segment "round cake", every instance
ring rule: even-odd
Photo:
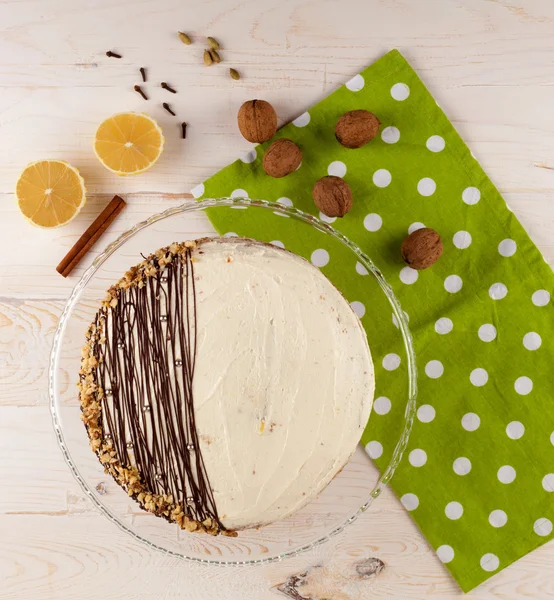
[[[188,530],[235,535],[237,530],[269,524],[293,513],[319,494],[350,458],[367,423],[374,395],[374,371],[365,331],[348,302],[319,270],[299,256],[272,245],[241,238],[211,238],[170,245],[130,269],[110,290],[88,331],[80,371],[80,402],[91,445],[108,473],[145,509]]]

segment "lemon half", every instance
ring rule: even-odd
[[[84,181],[77,169],[64,161],[56,160],[43,160],[29,164],[21,174],[16,186],[16,199],[19,207],[24,216],[33,224],[44,228],[58,227],[71,221],[80,211],[86,200],[86,193]]]
[[[163,151],[164,139],[161,129],[155,120],[148,115],[131,112],[117,114],[105,120],[97,130],[94,142],[94,151],[99,160],[106,168],[120,176],[132,175],[144,172],[155,164]]]

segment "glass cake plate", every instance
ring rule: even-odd
[[[54,339],[49,372],[49,395],[54,428],[65,459],[84,492],[101,512],[128,534],[152,547],[178,557],[201,563],[232,565],[257,564],[287,558],[312,548],[342,533],[372,506],[394,474],[407,445],[416,409],[417,377],[414,350],[406,316],[392,290],[377,267],[361,249],[330,224],[294,208],[262,200],[234,198],[190,202],[155,215],[123,234],[97,257],[74,288],[63,311]],[[339,287],[347,269],[356,284],[356,298],[346,298],[363,319],[376,368],[376,399],[364,438],[370,455],[376,459],[377,467],[359,445],[353,456],[320,495],[292,516],[257,529],[241,530],[236,538],[185,532],[176,525],[142,510],[104,471],[97,457],[90,448],[87,434],[80,417],[77,384],[81,353],[86,331],[109,287],[130,267],[152,252],[173,242],[217,236],[207,214],[217,223],[223,216],[230,229],[224,236],[241,235],[281,245],[294,252],[306,254],[306,246],[316,248],[310,259]],[[380,429],[385,412],[388,420],[386,448],[372,437],[373,425]],[[284,241],[268,238],[265,232],[271,230],[272,219],[276,219]],[[386,355],[400,361],[400,367],[381,369]],[[256,226],[245,217],[256,210]],[[386,349],[376,342],[387,339]],[[325,256],[334,258],[327,266]],[[323,244],[327,255],[319,251]]]

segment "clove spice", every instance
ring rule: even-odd
[[[142,66],[139,70],[141,74],[142,80],[144,82],[146,82],[147,81],[146,72],[145,68],[143,67]]]
[[[144,100],[148,100],[148,98],[147,96],[139,85],[135,85],[134,87],[134,91],[138,92],[143,98]]]
[[[186,122],[182,122],[181,126],[182,134],[182,139],[186,139],[186,132],[187,124]]]
[[[122,58],[122,55],[116,53],[110,50],[106,52],[106,56],[109,57],[120,59]]]
[[[165,82],[162,82],[161,85],[162,88],[174,94],[178,93],[177,92],[175,89],[170,86]]]
[[[173,116],[176,116],[176,113],[174,113],[169,104],[165,102],[162,105],[164,109],[168,112]]]

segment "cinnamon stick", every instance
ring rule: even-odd
[[[64,277],[67,277],[87,253],[95,244],[101,236],[126,205],[125,201],[120,197],[116,195],[87,229],[55,269]]]

